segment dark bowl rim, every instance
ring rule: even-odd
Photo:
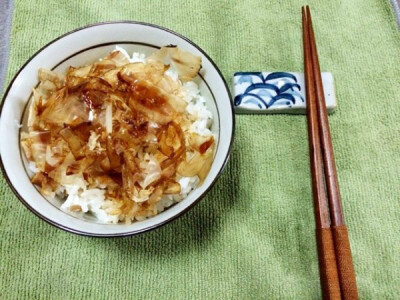
[[[149,26],[172,34],[182,39],[192,45],[204,55],[211,63],[224,83],[226,91],[230,100],[230,104],[232,116],[232,127],[230,143],[227,154],[223,163],[215,178],[207,188],[196,200],[183,210],[160,223],[138,230],[121,233],[103,234],[99,234],[76,230],[60,224],[53,220],[45,217],[30,206],[20,194],[11,182],[4,167],[2,156],[0,155],[0,167],[3,175],[7,183],[15,195],[24,206],[38,217],[49,224],[54,226],[67,232],[76,234],[82,236],[107,238],[118,237],[124,237],[136,235],[150,231],[163,226],[180,217],[196,205],[209,191],[214,185],[217,180],[220,176],[228,161],[232,151],[235,129],[235,116],[233,103],[231,94],[225,79],[220,70],[211,58],[203,49],[186,37],[176,32],[161,26],[144,22],[123,20],[119,21],[109,21],[90,24],[77,28],[62,35],[54,39],[42,47],[37,51],[21,66],[8,85],[2,98],[2,101],[0,105],[0,120],[5,102],[7,98],[8,94],[16,79],[22,71],[30,62],[36,56],[52,44],[61,39],[76,32],[93,27],[116,24],[128,24]]]

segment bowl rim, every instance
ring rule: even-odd
[[[229,99],[232,116],[232,123],[231,138],[227,153],[222,165],[214,179],[203,193],[188,206],[186,207],[178,213],[161,222],[139,230],[108,234],[99,234],[76,230],[63,225],[51,219],[44,216],[39,212],[31,207],[19,193],[10,180],[3,164],[3,159],[0,152],[0,168],[6,182],[14,194],[23,205],[35,215],[47,223],[65,231],[71,233],[76,234],[81,236],[109,238],[116,237],[124,237],[136,235],[150,231],[163,226],[180,217],[192,208],[202,199],[203,199],[216,182],[221,175],[228,162],[232,149],[234,139],[235,127],[235,116],[231,93],[228,87],[226,80],[218,67],[208,54],[199,46],[186,37],[174,31],[164,27],[150,23],[137,21],[121,20],[119,21],[107,21],[89,24],[72,30],[50,41],[34,53],[18,70],[9,83],[5,91],[0,104],[0,122],[5,101],[6,101],[9,92],[18,76],[31,61],[35,57],[50,45],[63,38],[76,32],[89,28],[99,26],[117,24],[128,24],[149,26],[175,35],[193,46],[203,54],[210,62],[215,69],[222,80],[226,90]]]

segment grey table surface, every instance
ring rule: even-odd
[[[0,0],[0,58],[0,92],[2,89],[5,77],[5,73],[7,68],[8,55],[10,30],[11,28],[11,24],[13,8],[13,0]]]
[[[6,74],[8,57],[9,53],[9,44],[11,25],[14,5],[12,0],[0,0],[0,62],[0,91],[2,91],[5,78]],[[397,25],[398,23],[400,29],[400,0],[390,0],[392,4],[393,10],[397,20]]]

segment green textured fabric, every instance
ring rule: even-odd
[[[136,237],[104,239],[77,236],[52,227],[33,215],[18,201],[2,177],[0,185],[0,242],[0,299],[319,299],[320,292],[309,169],[306,121],[304,116],[275,115],[269,116],[238,115],[233,153],[226,170],[205,199],[179,219],[159,229]],[[381,0],[325,1],[311,1],[322,70],[333,72],[339,105],[336,113],[330,118],[345,215],[348,226],[361,299],[398,299],[400,292],[400,92],[400,38],[389,2]],[[216,62],[229,83],[235,71],[280,70],[303,71],[301,23],[301,1],[194,1],[66,1],[30,1],[18,0],[15,4],[8,74],[8,82],[22,64],[43,45],[62,34],[80,26],[106,20],[137,20],[165,26],[190,38],[207,52]]]

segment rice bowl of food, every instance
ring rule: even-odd
[[[42,219],[67,231],[90,236],[123,236],[137,234],[165,224],[185,212],[204,196],[220,174],[228,159],[233,137],[234,125],[233,107],[226,83],[215,64],[199,47],[180,35],[163,28],[148,24],[127,22],[113,22],[93,25],[68,33],[42,48],[21,68],[7,89],[1,106],[0,125],[1,142],[0,147],[2,168],[7,181],[21,202]]]

